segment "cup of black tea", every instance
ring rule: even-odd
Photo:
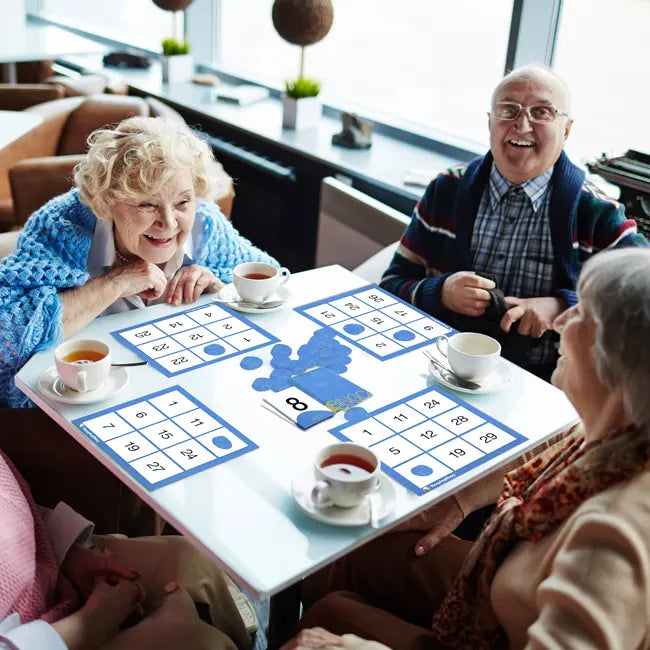
[[[363,501],[365,497],[377,487],[379,481],[380,463],[375,453],[368,448],[354,443],[339,443],[327,446],[319,452],[314,461],[314,474],[316,481],[311,494],[312,501],[319,508],[334,506],[347,508],[356,506]]]
[[[262,263],[243,263],[236,266],[233,270],[233,282],[240,297],[244,300],[253,303],[263,303],[272,296],[274,292],[290,278],[290,271],[284,267],[278,268],[270,264]]]

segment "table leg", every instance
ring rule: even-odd
[[[299,619],[300,614],[301,592],[301,583],[299,582],[271,597],[270,606],[268,632],[268,650],[277,650],[281,645],[285,641]]]
[[[7,83],[11,83],[13,84],[17,83],[17,70],[15,62],[8,62],[7,65],[7,74],[6,72],[7,79]]]

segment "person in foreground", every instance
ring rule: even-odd
[[[18,241],[15,253],[0,263],[0,406],[24,407],[27,401],[13,384],[13,376],[36,351],[52,346],[74,334],[98,316],[142,307],[164,301],[173,305],[195,302],[202,293],[219,291],[223,283],[231,281],[232,268],[243,261],[278,263],[238,234],[213,201],[220,171],[209,147],[185,126],[155,118],[134,117],[123,121],[114,129],[101,129],[90,135],[88,156],[75,169],[75,188],[47,203],[29,218]]]
[[[631,248],[599,254],[585,264],[578,285],[579,302],[554,319],[554,328],[560,335],[560,359],[551,381],[565,392],[582,420],[571,434],[529,462],[506,474],[496,509],[473,544],[448,535],[430,553],[417,558],[412,551],[419,532],[390,533],[334,564],[328,582],[331,592],[310,608],[301,622],[302,628],[321,626],[334,635],[348,633],[375,640],[397,650],[448,648],[457,649],[509,649],[591,648],[601,650],[650,649],[650,519],[647,508],[650,491],[650,323],[650,249]],[[341,636],[320,646],[310,642],[308,629],[286,645],[285,650],[318,647],[345,647]],[[373,648],[358,641],[357,649]]]
[[[247,650],[252,644],[219,569],[203,557],[181,537],[154,537],[135,539],[107,536],[91,536],[92,524],[61,502],[54,510],[39,509],[34,502],[28,487],[7,456],[0,451],[0,650],[139,650],[152,647],[159,649]],[[204,604],[209,612],[210,625],[199,618],[194,601]]]
[[[447,170],[432,181],[417,206],[390,265],[382,277],[381,286],[459,330],[483,332],[501,341],[503,356],[548,381],[557,360],[556,339],[552,331],[553,319],[576,302],[575,286],[582,264],[595,253],[608,248],[647,244],[633,220],[626,219],[623,206],[604,195],[562,151],[572,126],[569,90],[549,67],[528,64],[507,74],[493,91],[488,119],[491,150],[482,157]]]

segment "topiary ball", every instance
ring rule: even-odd
[[[171,11],[179,11],[183,10],[190,5],[193,0],[153,0],[154,4],[155,4],[160,8],[164,10]]]
[[[304,46],[310,45],[319,41],[327,35],[333,23],[333,6],[331,0],[275,0],[272,9],[272,18],[275,29],[283,39],[295,45]]]

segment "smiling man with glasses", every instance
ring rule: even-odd
[[[380,285],[460,330],[484,332],[500,340],[505,357],[548,380],[557,360],[556,337],[550,328],[555,317],[578,300],[574,288],[584,260],[606,248],[631,245],[648,245],[632,220],[626,219],[623,207],[600,192],[570,160],[562,150],[572,127],[569,90],[564,82],[547,66],[535,64],[519,68],[505,76],[493,91],[489,113],[490,151],[484,156],[449,169],[431,182],[419,204]]]

